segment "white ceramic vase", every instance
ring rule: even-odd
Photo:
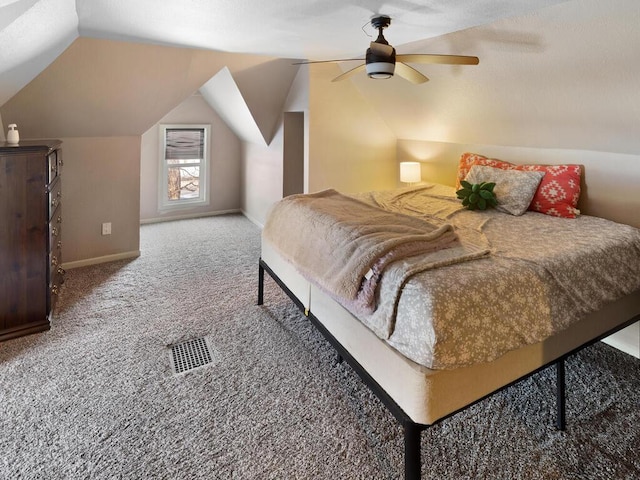
[[[19,133],[17,129],[17,125],[15,124],[12,124],[8,125],[8,130],[6,139],[7,143],[12,144],[18,144],[19,142]]]

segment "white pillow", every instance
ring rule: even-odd
[[[486,182],[495,182],[496,184],[494,191],[498,204],[495,209],[514,215],[521,215],[526,212],[541,181],[546,172],[536,171],[505,170],[488,166],[474,165],[470,170],[465,179],[468,183],[475,184]]]

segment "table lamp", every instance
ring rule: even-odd
[[[400,181],[406,183],[410,184],[417,183],[421,181],[421,166],[420,162],[400,162]]]

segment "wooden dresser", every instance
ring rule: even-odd
[[[51,317],[63,278],[64,271],[61,266],[62,190],[62,153],[60,140],[23,140],[16,147],[0,141],[0,341],[49,329]]]

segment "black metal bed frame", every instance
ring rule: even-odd
[[[440,422],[493,395],[553,365],[556,367],[556,405],[557,409],[556,426],[559,430],[565,430],[566,426],[565,406],[566,402],[565,381],[565,360],[572,355],[614,333],[640,320],[640,314],[618,326],[572,350],[555,360],[551,361],[463,407],[443,417],[428,425],[414,422],[385,390],[373,378],[350,353],[302,303],[266,263],[261,258],[259,262],[258,297],[257,305],[262,305],[264,300],[264,271],[268,273],[280,288],[284,291],[315,327],[336,350],[338,355],[338,362],[346,361],[362,380],[394,416],[404,429],[404,462],[405,480],[419,480],[421,476],[421,432],[427,428]]]

